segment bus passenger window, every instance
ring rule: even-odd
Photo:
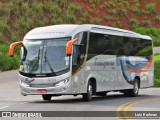
[[[80,46],[78,45],[74,45],[73,48],[73,65],[79,65],[80,63],[80,54],[81,56],[80,51]]]

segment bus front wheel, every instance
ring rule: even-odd
[[[90,101],[92,97],[93,91],[93,85],[91,81],[89,81],[87,87],[87,93],[83,94],[83,100],[86,101]]]
[[[42,95],[43,100],[51,100],[51,97],[53,96],[49,95]]]

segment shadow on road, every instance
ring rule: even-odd
[[[150,98],[155,98],[160,97],[160,96],[154,95],[140,95],[137,97],[125,97],[121,94],[117,95],[108,95],[104,97],[98,96],[93,96],[92,100],[90,102],[84,101],[83,100],[81,96],[74,97],[70,96],[72,97],[57,97],[55,100],[53,96],[52,100],[48,101],[42,101],[44,100],[38,101],[32,101],[28,103],[35,103],[33,104],[38,103],[36,104],[40,103],[44,103],[46,104],[51,103],[55,104],[53,103],[58,104],[69,104],[73,103],[71,104],[77,103],[90,104],[90,105],[94,104],[95,106],[95,104],[99,105],[100,103],[102,106],[102,103],[106,103],[106,102],[108,103],[117,102],[125,100],[126,102],[130,101],[141,100],[139,99]]]

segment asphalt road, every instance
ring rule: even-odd
[[[138,97],[124,97],[123,94],[119,93],[115,93],[111,92],[105,97],[94,96],[91,102],[86,102],[83,101],[81,96],[73,97],[75,96],[68,96],[52,97],[52,101],[43,101],[41,96],[37,95],[31,96],[21,96],[18,81],[18,71],[16,70],[12,70],[14,71],[9,71],[0,73],[0,111],[107,111],[114,111],[116,115],[116,117],[111,117],[113,118],[107,117],[64,117],[63,118],[63,113],[59,113],[62,115],[61,117],[47,118],[47,119],[58,119],[62,120],[69,119],[67,120],[73,119],[71,120],[78,119],[86,119],[99,120],[103,119],[106,120],[111,119],[116,120],[120,118],[118,117],[122,117],[126,115],[124,111],[160,111],[160,88],[151,88],[141,89]],[[99,114],[99,113],[94,112],[88,113],[86,114],[91,114],[91,116],[95,116]],[[119,112],[120,110],[122,113],[121,115]],[[40,118],[42,119],[46,119],[46,118]],[[82,113],[78,113],[76,114],[80,114]]]

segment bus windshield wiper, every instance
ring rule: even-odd
[[[50,71],[51,71],[53,76],[57,75],[56,74],[53,69],[47,57],[47,49],[46,47],[45,56],[44,54],[45,63],[48,63],[48,65],[50,69]]]

